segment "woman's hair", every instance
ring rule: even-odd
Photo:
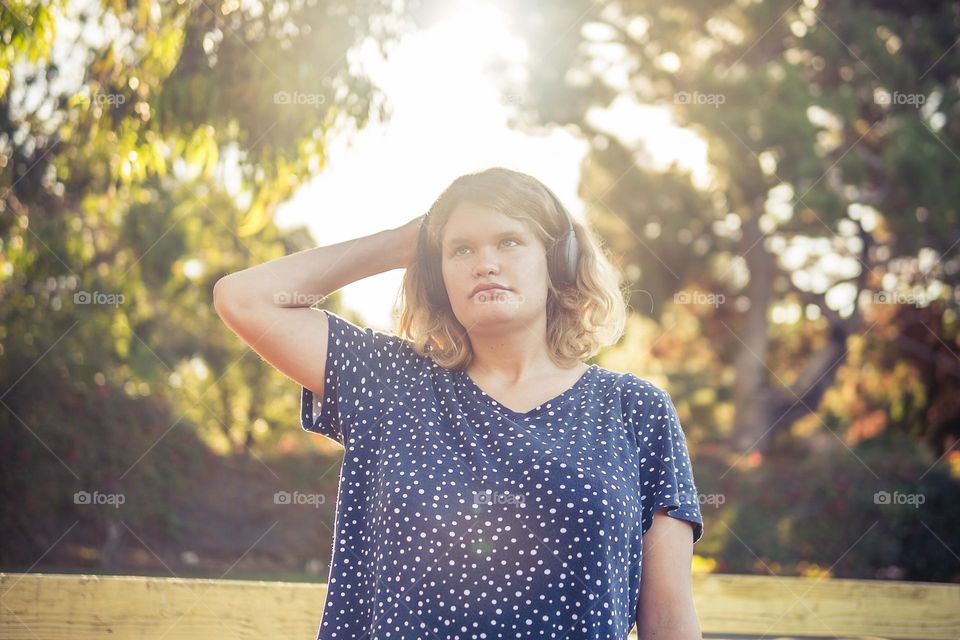
[[[409,338],[417,354],[428,355],[440,366],[450,369],[464,369],[474,357],[468,334],[454,314],[445,290],[437,294],[447,303],[440,308],[429,303],[427,288],[429,281],[442,283],[440,241],[445,224],[458,204],[465,201],[492,209],[524,223],[545,247],[549,247],[567,232],[569,214],[558,208],[546,187],[533,176],[504,168],[496,167],[458,177],[449,185],[432,205],[423,224],[427,226],[416,256],[404,275],[401,296],[400,335]],[[604,346],[615,343],[623,333],[626,317],[626,307],[621,286],[621,275],[609,262],[600,242],[589,229],[570,218],[579,248],[575,284],[560,288],[555,286],[551,275],[547,298],[547,339],[551,359],[560,367],[567,368],[594,355]],[[428,269],[435,270],[431,279],[426,279],[423,272]]]

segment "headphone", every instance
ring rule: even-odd
[[[567,228],[563,235],[547,248],[546,255],[550,278],[556,287],[570,286],[576,282],[577,266],[579,255],[579,245],[575,234],[572,217],[554,193],[548,188],[544,186],[555,206],[567,222]],[[428,301],[434,308],[444,308],[450,306],[442,276],[440,255],[427,257],[427,225],[430,212],[424,215],[419,227],[418,245],[416,249],[420,268],[425,283]]]

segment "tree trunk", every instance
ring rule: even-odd
[[[747,263],[750,277],[745,293],[751,306],[744,314],[742,328],[735,336],[738,350],[735,360],[736,379],[734,384],[735,424],[732,435],[732,444],[735,450],[746,453],[754,448],[765,453],[776,404],[769,388],[767,362],[769,337],[768,310],[772,295],[773,276],[776,267],[774,257],[767,252],[763,240],[763,233],[759,226],[759,220],[763,205],[761,200],[759,205],[755,204],[752,214],[745,217],[741,242],[741,252]]]

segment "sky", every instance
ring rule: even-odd
[[[528,135],[510,128],[511,101],[500,95],[494,78],[483,67],[497,57],[522,62],[527,54],[523,41],[510,31],[509,17],[486,4],[470,3],[429,28],[407,35],[385,61],[372,49],[360,52],[364,65],[389,102],[392,114],[387,123],[372,123],[353,135],[332,139],[327,151],[328,163],[322,173],[276,210],[276,223],[282,228],[306,224],[320,247],[401,225],[426,212],[441,191],[459,175],[500,165],[535,176],[554,191],[575,217],[582,220],[584,204],[577,195],[581,162],[588,149],[587,141],[574,135],[569,129],[556,128],[546,135]],[[592,114],[591,122],[616,133],[628,141],[646,139],[655,158],[664,164],[674,159],[703,171],[706,149],[694,136],[671,125],[666,109],[641,106],[624,99]],[[395,326],[395,306],[404,271],[394,270],[350,284],[342,289],[343,304],[360,314],[366,325],[389,330]]]

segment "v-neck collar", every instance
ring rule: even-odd
[[[476,397],[496,410],[511,417],[519,419],[532,417],[555,405],[587,384],[593,371],[597,368],[597,364],[590,364],[578,380],[565,390],[556,396],[525,412],[515,411],[494,398],[480,387],[467,373],[465,369],[461,369],[457,373],[467,388],[471,390]]]

